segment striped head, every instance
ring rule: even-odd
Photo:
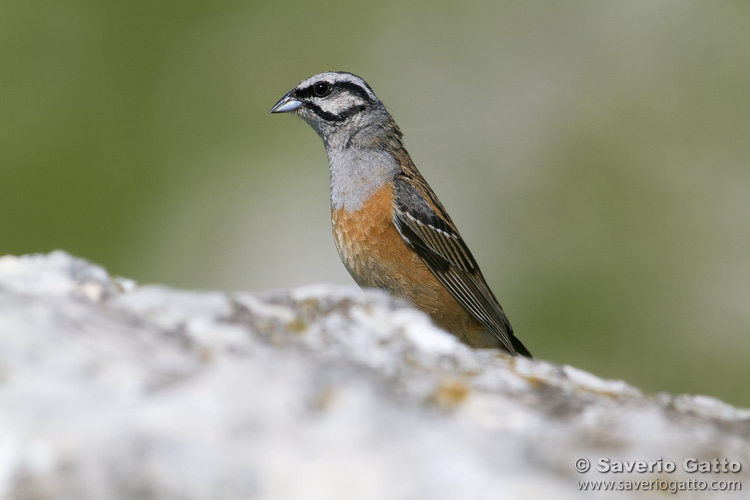
[[[337,132],[355,128],[367,122],[363,117],[390,117],[382,104],[370,87],[362,78],[348,72],[323,72],[303,81],[278,101],[271,109],[271,113],[286,113],[291,112],[301,117],[320,135],[328,147],[330,141]]]

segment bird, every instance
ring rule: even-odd
[[[474,348],[494,348],[511,355],[532,358],[531,353],[515,335],[506,314],[485,280],[476,261],[452,220],[430,186],[415,165],[403,144],[403,134],[385,106],[363,79],[349,72],[330,71],[317,74],[303,81],[286,94],[271,108],[270,113],[290,113],[298,116],[313,128],[323,141],[329,162],[331,215],[334,242],[342,262],[356,283],[362,288],[378,288],[406,300],[426,313],[435,324]]]

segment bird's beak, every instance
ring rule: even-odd
[[[302,102],[296,99],[292,95],[292,90],[283,97],[271,108],[270,113],[284,113],[291,112],[297,109],[302,106]]]

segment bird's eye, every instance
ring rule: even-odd
[[[315,83],[313,89],[315,96],[320,97],[324,97],[331,93],[332,87],[328,82],[323,81]]]

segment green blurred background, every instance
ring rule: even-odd
[[[645,390],[709,394],[739,405],[750,406],[750,140],[750,3],[672,0],[545,2],[498,1],[472,2],[313,2],[70,0],[64,2],[0,1],[0,254],[20,254],[63,249],[106,266],[111,272],[139,280],[189,288],[264,291],[321,282],[353,285],[339,261],[330,236],[327,163],[320,139],[301,120],[267,114],[272,104],[301,80],[323,70],[348,70],[366,78],[405,131],[408,150],[453,216],[521,338],[538,358],[574,365],[601,376],[625,380]]]

